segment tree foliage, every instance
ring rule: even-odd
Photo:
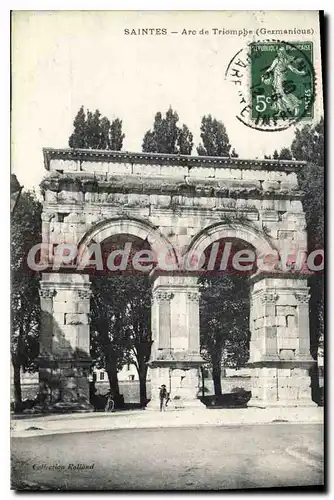
[[[197,148],[198,155],[209,156],[236,157],[238,156],[234,148],[231,154],[230,153],[231,146],[226,129],[223,123],[214,118],[210,115],[208,115],[203,117],[201,123],[201,135],[202,143]]]
[[[125,302],[123,293],[123,279],[119,276],[108,277],[104,276],[101,277],[91,277],[91,284],[92,293],[90,318],[91,330],[91,355],[95,366],[106,370],[108,377],[111,391],[115,395],[119,395],[119,388],[117,375],[117,371],[121,369],[123,365],[129,361],[129,356],[127,332],[124,328],[125,306]]]
[[[324,167],[324,120],[322,117],[319,122],[314,125],[305,125],[300,129],[296,129],[295,136],[291,146],[291,150],[293,155],[296,160],[302,160]]]
[[[279,154],[278,159],[283,160],[291,160],[293,159],[292,154],[289,148],[285,147],[283,148],[282,148]]]
[[[82,105],[74,119],[73,126],[74,130],[69,139],[69,146],[73,148],[100,149],[115,150],[117,151],[122,149],[123,141],[125,136],[122,131],[122,121],[118,118],[117,118],[111,122],[107,117],[101,115],[100,111],[97,108],[94,113],[87,109],[87,115]]]
[[[308,163],[298,172],[299,184],[304,193],[303,204],[306,218],[308,237],[308,246],[309,252],[316,249],[324,249],[324,214],[325,210],[324,199],[324,185],[325,181],[324,162],[324,122],[323,117],[319,122],[313,125],[305,125],[301,129],[297,129],[291,147],[292,154],[296,160],[303,160]],[[310,300],[310,319],[311,341],[311,352],[315,358],[319,339],[323,336],[324,330],[324,279],[322,274],[318,273],[311,278],[309,283],[311,295]]]
[[[11,220],[11,344],[11,358],[14,371],[14,389],[16,406],[21,403],[20,370],[36,370],[36,359],[39,351],[38,342],[40,322],[39,276],[28,267],[26,259],[30,248],[41,241],[41,218],[42,206],[33,192],[23,192],[20,197]]]
[[[222,362],[225,367],[236,367],[243,366],[249,357],[249,341],[250,337],[249,326],[249,304],[247,280],[242,277],[225,275],[214,277],[201,277],[199,281],[201,293],[200,314],[201,340],[201,348],[203,356],[209,363],[212,369],[213,380],[216,395],[221,395],[221,382]]]
[[[308,239],[308,249],[309,253],[316,249],[324,249],[324,243],[324,135],[324,120],[322,117],[318,123],[305,125],[295,130],[295,135],[290,148],[286,147],[282,149],[279,154],[275,149],[273,156],[274,159],[280,159],[305,161],[306,165],[302,168],[298,170],[298,179],[299,185],[304,194],[303,199],[303,207],[306,219]],[[311,352],[315,358],[319,338],[323,337],[324,327],[324,282],[322,274],[316,273],[309,281],[311,295],[310,300],[310,324]]]
[[[151,288],[146,275],[115,276],[109,277],[105,276],[92,278],[91,339],[91,355],[94,361],[94,365],[99,368],[104,368],[107,372],[111,391],[115,395],[119,394],[119,388],[117,376],[117,371],[121,369],[124,364],[130,363],[135,365],[139,374],[141,403],[146,405],[146,387],[147,363],[149,359],[151,350],[150,306]]]
[[[193,147],[193,136],[189,129],[186,125],[178,126],[179,118],[178,114],[170,107],[163,118],[161,111],[156,113],[152,130],[148,130],[145,134],[142,145],[143,152],[174,154],[181,154],[190,155]]]
[[[298,176],[300,186],[304,193],[303,204],[306,216],[310,250],[317,248],[323,248],[324,244],[324,122],[322,118],[321,121],[313,126],[307,125],[300,130],[296,131],[295,138],[292,143],[291,148],[293,155],[296,160],[303,160],[307,162],[306,166],[299,170]]]
[[[147,403],[146,380],[148,367],[147,364],[150,358],[152,342],[151,323],[151,285],[147,275],[138,275],[136,276],[127,276],[124,283],[125,291],[125,296],[129,298],[126,302],[125,326],[127,332],[130,355],[132,362],[135,366],[139,377],[140,389],[140,402],[143,407]]]

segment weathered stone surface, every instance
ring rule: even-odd
[[[54,159],[50,161],[50,171],[54,171],[56,170],[61,171],[74,172],[79,170],[79,163],[78,161],[70,160],[64,160]]]
[[[44,200],[48,203],[57,203],[58,199],[57,192],[55,192],[50,190],[46,190],[44,196]]]
[[[51,150],[45,154],[47,168],[53,171],[54,177],[45,182],[43,232],[43,241],[49,243],[76,243],[83,239],[86,244],[120,234],[128,234],[148,242],[156,252],[172,244],[179,263],[190,247],[202,250],[219,239],[242,240],[264,254],[282,255],[286,250],[296,251],[306,245],[305,219],[297,185],[297,169],[302,166],[292,163],[216,158],[202,158],[165,155],[103,151],[99,152],[77,151],[74,158],[71,150],[59,152]],[[308,303],[300,298],[308,292],[303,279],[259,278],[252,286],[250,324],[252,338],[250,344],[250,362],[261,363],[275,359],[278,364],[275,368],[253,368],[253,398],[263,404],[267,402],[306,401],[310,390],[305,387],[304,373],[287,370],[279,365],[280,361],[298,360],[309,352],[308,321]],[[166,383],[172,368],[172,391],[181,386],[182,406],[195,405],[198,380],[198,368],[202,361],[199,355],[199,310],[197,278],[188,276],[157,276],[153,276],[153,290],[156,294],[152,307],[152,328],[154,343],[152,348],[151,365],[153,404],[158,394],[159,384]],[[43,314],[42,350],[71,359],[74,367],[74,352],[78,351],[89,359],[89,275],[63,274],[61,268],[58,273],[44,273],[42,288],[55,287],[56,295],[47,299],[41,298]],[[73,396],[79,384],[66,372],[71,389],[67,392]],[[277,375],[282,383],[278,390],[276,383]],[[183,371],[182,385],[179,370]]]
[[[215,178],[218,179],[234,180],[238,180],[242,178],[242,173],[240,169],[240,171],[235,169],[221,168],[216,168],[215,171]],[[250,180],[254,180],[254,176],[253,178]],[[248,178],[247,181],[249,180]]]
[[[77,191],[79,192],[71,191],[61,191],[58,193],[58,197],[57,201],[60,203],[66,202],[67,203],[73,203],[77,204],[85,202],[84,201],[84,196],[83,192]]]
[[[193,168],[189,169],[189,174],[188,172],[189,177],[210,178],[210,177],[215,178],[216,176],[216,169],[208,167],[191,167]]]
[[[282,316],[295,315],[296,313],[296,307],[288,306],[276,306],[276,312],[277,316]]]
[[[266,191],[277,191],[281,188],[281,184],[279,182],[275,181],[264,181],[262,185],[263,189]]]
[[[74,308],[75,310],[76,305],[75,303],[67,302],[54,301],[53,309],[55,313],[68,313],[73,312]]]
[[[72,325],[87,324],[88,324],[88,319],[87,314],[83,313],[65,313],[65,320],[66,324]]]
[[[118,162],[120,163],[107,163],[107,170],[108,174],[116,175],[120,175],[127,174],[135,173],[134,170],[135,166],[131,166],[133,165],[129,163]]]
[[[108,164],[104,162],[98,162],[100,161],[93,162],[87,161],[83,161],[81,164],[81,170],[90,172],[93,168],[95,173],[107,173],[108,171]]]

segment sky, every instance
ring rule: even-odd
[[[200,123],[203,115],[211,114],[225,124],[232,145],[242,158],[261,158],[291,144],[294,136],[294,126],[282,132],[267,132],[252,130],[235,119],[239,109],[236,89],[225,77],[225,71],[232,57],[254,39],[252,35],[243,36],[226,34],[227,29],[248,30],[261,27],[270,30],[278,28],[313,28],[313,35],[289,35],[289,41],[296,42],[303,40],[314,42],[315,70],[317,75],[316,120],[322,114],[320,49],[317,14],[311,11],[281,12],[198,12],[166,11],[154,12],[72,11],[15,11],[12,17],[12,81],[11,166],[26,189],[36,188],[45,174],[42,147],[68,148],[68,139],[72,131],[74,118],[81,105],[91,110],[97,109],[111,120],[117,117],[122,119],[125,136],[123,151],[140,151],[144,134],[152,125],[156,111],[165,112],[170,105],[179,113],[180,124],[185,123],[193,133],[195,147],[200,142]],[[124,29],[137,30],[144,28],[167,29],[167,35],[126,35]],[[213,28],[225,30],[225,35],[213,35]],[[183,29],[196,31],[195,35],[181,35]],[[199,35],[201,29],[209,30],[209,35]],[[263,40],[275,36],[261,35]]]

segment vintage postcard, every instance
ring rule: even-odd
[[[301,488],[324,489],[323,409],[324,405],[323,349],[324,337],[324,124],[322,67],[323,21],[321,12],[291,11],[13,11],[11,18],[12,103],[11,136],[11,482],[13,490],[197,491]]]

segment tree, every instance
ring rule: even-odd
[[[122,150],[123,140],[125,136],[122,131],[122,121],[118,118],[117,118],[111,122],[107,117],[101,115],[100,111],[97,108],[94,113],[87,109],[87,116],[82,105],[73,121],[74,130],[69,139],[69,146],[73,148],[99,149],[116,150]]]
[[[193,147],[193,136],[192,134],[186,125],[183,125],[181,130],[179,128],[177,141],[178,149],[178,150],[180,154],[190,155]]]
[[[202,142],[197,148],[198,155],[205,156],[221,156],[226,157],[230,156],[234,157],[238,156],[233,148],[231,155],[230,154],[231,145],[230,144],[226,129],[222,122],[214,118],[210,115],[203,116],[200,129]]]
[[[74,131],[69,139],[69,146],[72,148],[86,148],[86,117],[83,105],[81,106],[75,118],[73,123]]]
[[[292,156],[291,152],[289,148],[285,147],[286,148],[282,148],[279,154],[278,159],[283,160],[292,160]]]
[[[105,369],[107,373],[111,392],[117,397],[119,393],[119,386],[117,372],[126,363],[135,364],[138,373],[140,388],[140,402],[143,407],[147,402],[146,384],[147,370],[147,363],[150,357],[152,340],[151,339],[150,314],[151,306],[151,287],[147,275],[115,276],[109,277],[92,277],[92,290],[91,331],[91,353],[95,366]]]
[[[101,120],[101,113],[97,110],[93,113],[89,110],[87,111],[86,128],[86,137],[85,137],[88,148],[95,149],[108,149],[108,139],[105,134],[106,131],[102,129],[100,122]]]
[[[291,146],[291,150],[293,155],[296,160],[302,160],[324,167],[324,120],[322,116],[319,122],[314,125],[305,125],[300,129],[296,129],[295,136]]]
[[[127,327],[129,346],[131,361],[135,366],[139,377],[140,393],[140,402],[142,407],[146,406],[147,401],[146,382],[148,366],[147,364],[150,358],[152,342],[151,323],[151,286],[147,275],[139,275],[137,276],[128,276],[124,278],[125,296],[127,297],[126,306],[126,314],[125,319],[127,323]]]
[[[15,174],[11,173],[10,186],[10,210],[11,214],[15,212],[15,209],[19,199],[21,193],[23,188],[18,181],[18,180]]]
[[[324,121],[322,117],[319,122],[314,125],[306,125],[301,128],[296,130],[294,139],[291,146],[291,150],[293,155],[296,160],[305,160],[307,163],[298,173],[299,184],[304,193],[303,202],[303,207],[305,212],[308,236],[308,248],[309,252],[318,249],[324,249]],[[312,354],[315,358],[319,340],[324,335],[324,278],[321,273],[317,273],[309,280],[310,290],[310,327],[311,349]]]
[[[117,151],[121,150],[123,145],[123,141],[125,136],[122,131],[122,121],[118,118],[117,118],[111,123],[109,131],[109,145],[111,150]]]
[[[22,370],[35,370],[39,347],[38,341],[40,322],[39,276],[28,267],[26,259],[29,249],[41,241],[41,218],[42,206],[33,192],[22,192],[11,221],[11,309],[12,313],[11,324],[11,360],[14,372],[14,386],[15,408],[19,410],[22,402],[21,383],[20,375]]]
[[[222,392],[221,381],[223,360],[225,366],[241,366],[247,361],[249,354],[249,307],[248,288],[243,277],[227,276],[201,277],[199,281],[201,293],[200,312],[201,344],[202,356],[211,364],[215,395],[220,396]]]
[[[166,113],[166,114],[164,119],[161,112],[156,113],[152,130],[147,131],[144,136],[142,147],[143,152],[174,154],[191,154],[193,143],[193,136],[186,125],[183,125],[181,129],[177,124],[179,120],[178,114],[170,107]]]
[[[273,159],[279,159],[279,155],[277,150],[275,148],[275,150],[273,154]]]
[[[120,370],[125,363],[129,361],[129,343],[127,335],[127,331],[124,327],[125,305],[124,294],[122,293],[123,281],[122,277],[118,276],[109,277],[105,276],[99,277],[96,276],[91,278],[91,284],[92,294],[90,319],[91,323],[91,355],[95,366],[106,370],[109,382],[110,390],[115,397],[119,396],[118,370]]]

